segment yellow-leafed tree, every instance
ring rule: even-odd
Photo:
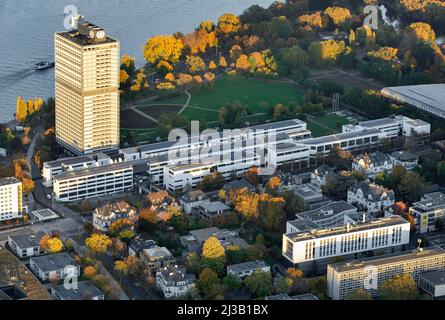
[[[94,233],[94,234],[89,237],[85,240],[85,243],[88,249],[94,253],[98,253],[102,254],[106,252],[109,246],[111,246],[112,242],[108,236],[106,235]]]

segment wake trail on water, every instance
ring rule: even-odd
[[[28,68],[20,70],[1,76],[0,77],[0,88],[4,88],[19,81],[27,78],[33,74],[36,71]]]

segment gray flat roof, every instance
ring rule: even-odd
[[[29,233],[24,233],[16,235],[9,235],[12,241],[16,243],[18,247],[22,248],[23,249],[28,248],[35,247],[39,246],[39,242],[41,238],[45,235],[45,232],[41,231],[40,231],[36,233],[33,232]]]
[[[0,186],[2,186],[12,184],[20,183],[20,180],[14,177],[4,177],[6,178],[1,178],[0,181]]]
[[[255,132],[257,130],[262,130],[266,131],[268,130],[277,129],[299,125],[305,124],[306,123],[298,119],[294,119],[290,120],[286,120],[254,126],[242,128],[237,128],[242,131],[251,130]],[[169,149],[179,141],[164,141],[162,142],[155,143],[134,147],[127,148],[119,150],[123,153],[127,153],[129,154],[133,153],[154,151],[158,150]],[[180,140],[184,143],[191,143],[192,136],[185,140]],[[221,137],[222,136],[223,132],[220,132]],[[281,137],[276,139],[283,139]]]
[[[68,254],[64,252],[56,254],[36,257],[32,257],[31,259],[42,271],[47,272],[63,269],[69,265],[78,266],[77,262]]]
[[[114,39],[108,36],[106,36],[104,40],[100,42],[96,42],[85,36],[80,34],[77,30],[66,32],[62,32],[56,33],[59,35],[81,46],[92,46],[105,44],[110,43],[116,43],[118,42]]]
[[[216,201],[212,202],[205,202],[200,205],[203,209],[209,212],[214,212],[230,210],[230,207],[226,205],[220,201]]]
[[[299,220],[295,220],[289,221],[287,222],[299,230],[302,231],[310,230],[319,228],[319,225],[312,221],[308,219],[297,219]]]
[[[299,216],[313,221],[321,220],[326,218],[331,217],[343,212],[351,210],[358,210],[354,206],[344,201],[340,201],[336,202],[331,202],[318,208],[317,209],[296,214]]]
[[[369,136],[370,135],[379,134],[381,130],[375,129],[368,129],[370,130],[358,131],[356,132],[342,133],[326,136],[315,138],[304,140],[300,142],[307,145],[312,145],[332,143],[337,143],[341,141],[351,139]]]
[[[416,107],[420,108],[426,106],[436,109],[441,112],[445,112],[445,84],[427,84],[425,85],[399,86],[400,87],[387,87],[382,89],[382,94],[393,99],[404,102]]]
[[[131,168],[132,164],[129,162],[123,162],[121,163],[113,164],[85,169],[77,171],[66,172],[62,173],[61,174],[54,177],[54,180],[63,180],[77,178],[85,176],[93,175],[97,174],[106,173],[110,171],[125,169]]]
[[[409,224],[410,223],[400,216],[393,216],[390,217],[377,219],[363,223],[359,223],[355,225],[350,226],[349,233],[347,226],[338,227],[326,229],[319,229],[310,231],[304,231],[286,234],[288,238],[295,242],[321,238],[350,233],[365,230],[369,230],[395,225],[399,225],[405,223]]]
[[[50,168],[55,168],[63,166],[73,165],[88,162],[93,161],[93,158],[89,156],[80,156],[78,157],[74,157],[61,159],[47,162],[45,162],[45,166],[52,167]]]
[[[85,300],[103,295],[103,292],[98,288],[90,281],[86,280],[87,281],[81,281],[77,283],[78,287],[77,289],[66,289],[64,284],[53,287],[53,290],[57,292],[61,296],[63,300]]]
[[[411,260],[415,260],[419,259],[428,258],[436,256],[445,256],[445,252],[439,249],[436,248],[432,249],[425,249],[421,252],[417,250],[406,252],[402,252],[375,257],[369,258],[365,258],[360,261],[346,262],[342,262],[329,265],[339,272],[346,272],[364,268],[367,266],[377,266],[407,262]]]
[[[269,266],[265,261],[261,260],[254,260],[256,261],[252,261],[236,264],[229,265],[226,267],[236,273],[262,268],[266,267],[270,267]]]
[[[435,271],[431,272],[426,272],[421,274],[421,277],[434,285],[444,285],[445,283],[445,271]]]

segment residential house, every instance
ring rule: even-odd
[[[149,274],[155,275],[158,269],[165,267],[171,264],[175,264],[176,260],[171,252],[165,247],[160,247],[157,245],[153,246],[153,247],[143,250],[140,256],[146,269],[151,273]]]
[[[352,164],[352,170],[359,171],[363,173],[370,178],[375,178],[378,173],[391,172],[393,167],[392,158],[387,154],[378,151],[373,153],[360,155],[354,158]]]
[[[185,194],[179,198],[179,201],[183,208],[185,214],[191,214],[193,208],[199,206],[203,203],[207,201],[208,201],[209,197],[201,190],[193,190],[195,191],[190,191]]]
[[[156,285],[163,293],[166,298],[173,298],[182,297],[186,296],[191,289],[195,287],[196,276],[192,274],[187,274],[185,267],[181,267],[177,265],[169,265],[160,269],[156,274]]]
[[[335,170],[326,165],[322,165],[315,169],[310,175],[310,180],[311,184],[316,186],[319,188],[323,187],[326,183],[327,177],[333,175],[335,172]]]
[[[231,208],[225,204],[220,201],[216,201],[212,202],[208,201],[204,202],[200,205],[192,209],[192,213],[196,216],[204,219],[209,220],[216,218],[222,215],[225,215],[231,212]]]
[[[390,154],[390,156],[392,160],[394,166],[398,165],[403,167],[408,171],[410,171],[419,166],[419,156],[407,151],[396,151]]]
[[[143,251],[143,250],[152,248],[152,247],[156,246],[156,242],[153,240],[148,240],[143,238],[139,235],[137,235],[134,239],[133,238],[128,246],[128,251],[130,256],[132,256],[139,257],[139,256]]]
[[[111,224],[119,220],[123,219],[127,219],[134,220],[137,216],[137,210],[126,202],[120,201],[121,202],[109,203],[101,207],[97,208],[93,211],[93,226],[98,230],[105,232],[107,232]]]
[[[384,211],[387,208],[394,204],[395,198],[394,192],[383,187],[379,185],[371,183],[368,181],[363,181],[355,184],[348,189],[347,198],[347,202],[358,207],[360,209],[362,209],[370,213],[377,214]]]

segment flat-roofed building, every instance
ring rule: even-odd
[[[87,281],[79,281],[77,284],[77,288],[73,289],[67,289],[64,284],[58,285],[51,288],[51,294],[55,300],[104,300],[104,293],[98,288],[90,281],[86,280]]]
[[[382,89],[381,92],[384,96],[395,100],[399,102],[406,103],[419,109],[430,113],[439,117],[445,118],[445,84],[427,84],[425,85],[416,85],[392,87],[387,87]]]
[[[378,296],[378,289],[383,282],[403,273],[410,274],[417,283],[419,283],[419,275],[425,272],[443,270],[445,267],[445,252],[439,249],[425,249],[421,251],[418,250],[387,255],[349,262],[343,262],[328,265],[327,274],[327,295],[334,300],[339,300],[346,299],[360,288],[374,296]],[[370,283],[369,280],[378,282],[371,285],[364,285]]]
[[[207,201],[205,202],[204,202],[200,205],[192,209],[192,213],[196,216],[207,220],[211,220],[223,215],[229,214],[231,212],[231,208],[222,202],[221,201],[217,201],[209,202],[211,201]]]
[[[344,201],[338,201],[336,202],[331,202],[317,209],[304,212],[298,213],[296,215],[297,220],[304,219],[310,220],[316,224],[320,228],[327,228],[343,226],[345,219],[345,215],[357,212],[357,208],[350,204]],[[291,225],[288,225],[287,229],[287,233],[291,233]]]
[[[390,154],[390,156],[392,160],[393,166],[400,166],[404,167],[407,171],[410,171],[419,166],[419,156],[407,151],[395,151]]]
[[[77,155],[89,154],[99,150],[106,151],[118,149],[119,145],[119,85],[120,47],[119,42],[106,35],[104,29],[82,19],[78,19],[77,30],[55,33],[55,61],[56,141],[61,145]]]
[[[17,219],[23,218],[24,212],[27,208],[23,206],[23,190],[21,181],[14,177],[8,177],[0,179],[0,222],[8,220]]]
[[[56,200],[62,202],[68,202],[112,194],[131,190],[133,187],[133,168],[131,164],[127,162],[123,162],[110,165],[85,169],[78,171],[63,173],[53,178],[54,184],[53,190]]]
[[[393,217],[377,219],[363,223],[357,222],[355,225],[349,224],[340,227],[325,229],[315,229],[284,234],[283,236],[282,251],[283,255],[291,264],[296,265],[304,271],[310,271],[321,272],[325,270],[326,266],[334,257],[343,256],[353,258],[360,255],[366,256],[371,252],[377,251],[382,252],[398,250],[402,249],[402,246],[409,243],[410,223],[399,216],[391,216]]]
[[[242,279],[253,274],[256,271],[260,271],[268,273],[270,273],[270,267],[265,261],[261,260],[254,260],[256,261],[251,261],[237,264],[229,265],[227,267],[227,274],[229,275],[233,275],[238,278]]]
[[[43,180],[42,184],[47,187],[51,187],[53,184],[53,178],[58,175],[62,173],[67,172],[77,171],[89,168],[111,164],[113,163],[113,160],[108,156],[102,153],[98,153],[93,155],[66,158],[52,161],[44,162],[42,170],[42,176]]]
[[[419,287],[434,298],[442,297],[445,296],[445,270],[436,271],[421,273],[419,277]]]
[[[70,255],[65,252],[55,254],[36,257],[31,257],[29,263],[31,270],[43,281],[47,281],[53,279],[64,279],[68,277],[73,277],[80,276],[80,267],[74,259]]]
[[[17,256],[21,258],[25,258],[42,254],[43,252],[40,247],[40,239],[47,233],[40,231],[35,233],[33,232],[26,232],[14,235],[8,235],[8,245],[11,249]]]
[[[0,246],[0,300],[5,299],[12,300],[16,299],[37,300],[52,300],[51,296],[35,275],[13,254],[5,248]]]
[[[424,233],[436,230],[436,220],[445,218],[445,194],[438,192],[433,193],[425,194],[420,201],[416,202],[411,206],[409,210],[410,214],[414,217],[417,232]]]

